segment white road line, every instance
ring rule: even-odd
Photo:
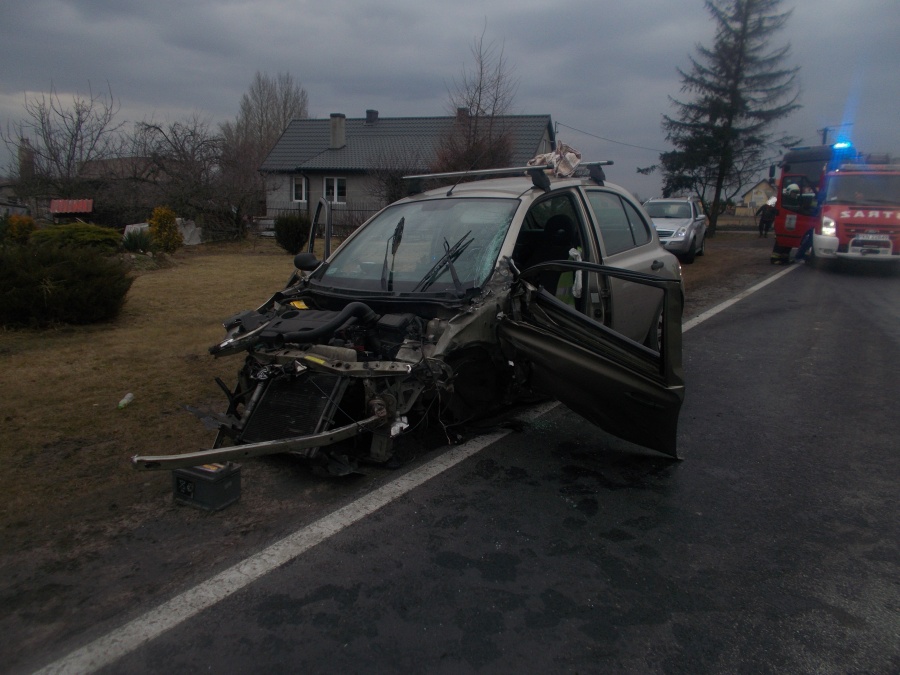
[[[683,323],[682,328],[682,334],[688,331],[703,322],[728,308],[757,291],[779,279],[790,272],[799,267],[799,265],[792,265],[726,301],[710,309]]]
[[[359,499],[306,526],[265,549],[102,637],[36,672],[42,674],[81,674],[93,672],[112,663],[209,607],[219,602],[346,528],[508,435],[510,431],[506,430],[478,437],[443,454],[426,464],[399,477]],[[536,418],[558,405],[552,402],[533,409],[532,413]]]
[[[361,498],[308,525],[265,549],[102,637],[37,671],[34,675],[81,674],[93,672],[110,664],[231,595],[346,528],[508,435],[511,431],[501,431],[479,437],[441,455],[430,462],[401,476]],[[791,266],[732,298],[684,323],[682,329],[684,333],[795,269]],[[555,401],[534,408],[533,417],[539,417],[558,405]]]

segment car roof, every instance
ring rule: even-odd
[[[674,197],[656,197],[648,199],[647,201],[660,202],[674,202],[695,201],[699,201],[699,198],[695,196],[678,196]]]

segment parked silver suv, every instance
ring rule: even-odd
[[[666,249],[679,257],[683,263],[689,264],[694,262],[695,256],[703,255],[705,251],[705,240],[708,220],[701,201],[696,197],[673,197],[671,198],[653,198],[644,203],[644,207],[650,216],[656,229],[660,242]]]

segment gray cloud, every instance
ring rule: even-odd
[[[175,1],[33,0],[5,8],[0,31],[0,124],[21,118],[24,92],[47,92],[51,84],[62,95],[110,86],[122,105],[122,119],[178,119],[196,110],[219,122],[232,118],[255,72],[290,72],[309,93],[311,115],[324,116],[336,111],[358,118],[370,107],[387,116],[447,114],[447,88],[471,62],[470,43],[486,28],[486,40],[498,43],[520,81],[515,112],[551,114],[560,124],[560,137],[592,158],[614,159],[611,179],[647,197],[658,191],[658,179],[638,176],[634,168],[652,164],[666,144],[660,126],[661,114],[670,111],[668,96],[680,96],[676,67],[687,68],[696,44],[712,43],[713,29],[701,0],[675,3],[665,0],[624,3],[583,0],[551,3],[544,0],[475,0],[437,5],[406,0],[383,0],[377,3],[258,0],[252,3],[225,0]],[[773,37],[773,44],[792,43],[792,63],[801,65],[802,109],[785,122],[782,129],[815,144],[821,128],[852,120],[852,139],[863,149],[900,153],[898,145],[896,65],[900,54],[896,39],[900,23],[895,0],[869,0],[852,4],[841,0],[796,0],[788,29]]]

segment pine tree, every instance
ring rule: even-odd
[[[694,191],[708,204],[708,191],[712,191],[709,233],[714,237],[717,218],[727,200],[756,175],[767,162],[767,149],[791,143],[793,139],[775,136],[770,130],[772,125],[799,108],[796,76],[799,68],[783,66],[790,53],[790,45],[770,48],[770,37],[784,26],[792,12],[778,12],[783,0],[706,0],[705,4],[716,26],[713,48],[697,45],[697,57],[690,57],[691,67],[689,72],[678,69],[682,84],[681,92],[694,95],[688,102],[670,98],[677,112],[675,118],[664,114],[662,126],[675,150],[661,154],[665,195],[684,190]]]

